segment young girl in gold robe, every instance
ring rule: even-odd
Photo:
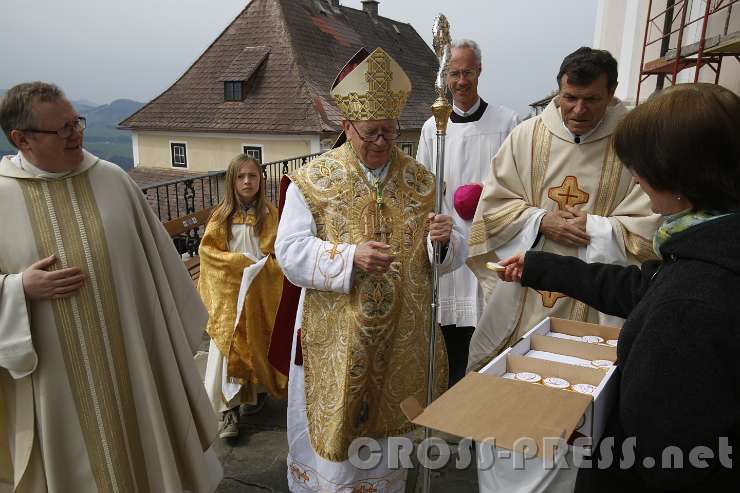
[[[207,225],[199,250],[201,268],[198,289],[209,313],[207,332],[211,338],[205,380],[206,389],[215,411],[222,413],[220,438],[233,438],[239,435],[239,406],[243,404],[253,406],[262,401],[266,392],[276,399],[284,399],[287,394],[287,378],[272,368],[267,358],[272,331],[282,291],[283,275],[275,259],[274,246],[278,221],[278,211],[266,198],[262,171],[256,160],[242,154],[231,161],[226,172],[224,198],[215,209]]]

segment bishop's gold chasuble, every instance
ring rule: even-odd
[[[321,457],[336,462],[348,459],[348,446],[357,437],[384,437],[404,434],[414,429],[400,410],[400,402],[412,395],[421,402],[425,400],[427,356],[431,316],[431,268],[427,249],[428,215],[434,207],[434,176],[410,157],[394,147],[385,180],[374,183],[369,180],[350,143],[346,143],[311,162],[291,175],[292,181],[302,192],[317,227],[316,237],[328,242],[358,244],[371,240],[387,242],[395,259],[387,273],[367,273],[358,269],[353,270],[350,294],[308,289],[305,294],[301,332],[307,413],[312,447]],[[436,396],[443,392],[447,379],[446,355],[440,338],[436,350]],[[317,279],[330,279],[339,272],[315,272]],[[331,247],[323,255],[336,255]]]

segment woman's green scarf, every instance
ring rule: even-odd
[[[727,213],[703,210],[694,212],[691,208],[686,210],[672,215],[666,215],[663,223],[656,232],[653,239],[653,248],[657,255],[661,257],[660,249],[665,242],[673,235],[684,231],[699,224],[728,215]]]

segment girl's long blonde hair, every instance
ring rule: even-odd
[[[224,187],[224,196],[221,202],[217,205],[212,214],[210,220],[219,225],[225,225],[227,237],[227,244],[231,237],[231,227],[234,215],[241,209],[241,203],[236,192],[235,182],[241,166],[248,163],[254,164],[257,168],[259,173],[260,179],[259,187],[254,200],[253,205],[256,215],[256,223],[254,226],[255,233],[259,236],[261,232],[265,217],[270,213],[270,209],[267,204],[264,186],[264,178],[260,164],[255,159],[244,154],[240,154],[231,160],[226,171]]]

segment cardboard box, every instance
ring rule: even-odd
[[[517,451],[517,444],[522,437],[532,438],[537,445],[536,456],[545,457],[544,438],[570,438],[574,431],[593,438],[593,444],[599,440],[615,398],[617,381],[613,378],[616,366],[605,371],[523,356],[533,349],[572,355],[586,359],[603,359],[616,360],[616,349],[612,347],[544,336],[552,330],[573,335],[598,335],[607,339],[616,339],[620,330],[616,328],[552,318],[547,318],[531,330],[515,344],[496,357],[478,373],[469,374],[425,409],[411,397],[401,404],[405,414],[413,423],[482,442],[489,442],[494,438],[497,447]],[[554,376],[564,378],[572,383],[589,383],[597,387],[593,396],[548,387],[541,385],[503,378],[505,372],[533,371],[545,377]]]
[[[548,317],[541,322],[530,331],[532,333],[545,334],[552,332],[570,335],[580,337],[588,335],[594,335],[602,337],[605,341],[618,339],[620,329],[616,327],[595,324],[552,317]]]

